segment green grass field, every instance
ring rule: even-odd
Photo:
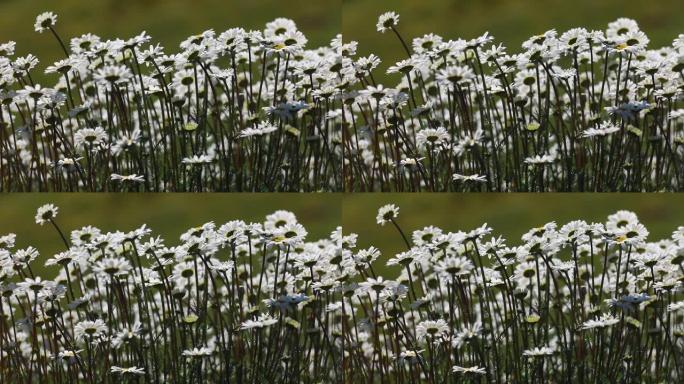
[[[604,222],[607,216],[621,209],[634,211],[650,232],[649,240],[657,240],[670,236],[673,230],[684,224],[684,194],[602,194],[586,193],[508,194],[489,193],[471,194],[360,194],[346,195],[343,204],[343,226],[345,233],[354,232],[359,234],[359,249],[373,245],[380,249],[385,259],[405,250],[401,237],[392,225],[381,226],[376,224],[375,218],[378,208],[391,202],[400,208],[398,222],[408,237],[415,230],[432,224],[446,231],[468,231],[487,223],[494,229],[494,235],[506,237],[509,246],[520,246],[520,236],[530,229],[555,220],[559,226],[573,220],[581,219],[590,222]]]
[[[447,39],[474,38],[488,31],[500,42],[505,44],[511,53],[519,52],[521,43],[531,36],[554,28],[560,32],[575,27],[605,30],[606,24],[620,17],[629,17],[638,21],[651,40],[651,47],[658,47],[671,43],[674,38],[684,31],[684,14],[681,0],[661,0],[648,2],[631,0],[428,0],[421,1],[408,0],[343,0],[343,33],[346,39],[359,41],[359,55],[374,53],[382,59],[381,72],[398,60],[404,59],[405,55],[397,38],[391,33],[382,34],[376,31],[377,16],[387,11],[394,11],[400,14],[399,30],[408,43],[414,38],[429,33],[436,33]]]

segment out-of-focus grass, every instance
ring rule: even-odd
[[[33,26],[36,16],[43,11],[54,11],[58,16],[57,30],[65,40],[87,33],[97,34],[103,38],[129,38],[145,30],[152,36],[154,42],[163,44],[169,53],[177,52],[179,43],[187,37],[211,29],[221,32],[232,27],[241,27],[247,29],[263,29],[265,23],[279,17],[292,18],[308,38],[310,47],[326,44],[340,31],[341,0],[290,0],[286,2],[273,0],[60,0],[0,0],[0,43],[10,40],[16,41],[18,55],[32,53],[41,59],[41,69],[64,56],[56,40],[48,33],[35,33]]]
[[[405,249],[402,238],[392,225],[378,226],[375,219],[378,208],[391,202],[400,208],[398,223],[409,237],[413,231],[429,225],[434,225],[446,231],[468,231],[487,223],[494,229],[494,236],[502,235],[507,239],[509,246],[519,245],[521,235],[530,229],[555,220],[559,226],[576,219],[592,222],[605,222],[608,215],[622,209],[634,211],[650,232],[649,240],[658,240],[668,237],[679,226],[684,225],[684,194],[604,194],[582,193],[512,194],[390,194],[348,194],[343,201],[343,229],[346,234],[353,232],[359,234],[359,249],[374,245],[382,251],[384,260]]]
[[[0,197],[0,234],[17,233],[17,247],[35,246],[42,254],[36,265],[41,267],[45,259],[65,249],[58,234],[50,225],[38,226],[34,218],[37,207],[51,202],[60,208],[56,221],[67,235],[73,230],[88,225],[92,225],[104,231],[130,231],[145,223],[153,230],[153,234],[163,236],[168,246],[177,245],[180,234],[189,228],[213,221],[218,225],[236,219],[252,222],[262,222],[266,215],[280,209],[292,211],[309,232],[308,240],[316,240],[327,236],[341,223],[341,194],[311,194],[306,196],[298,194],[65,194],[7,194]]]
[[[637,1],[633,0],[417,0],[343,0],[344,13],[342,23],[344,37],[347,41],[356,40],[360,42],[359,53],[363,55],[374,53],[383,59],[382,71],[395,62],[406,57],[396,36],[389,32],[382,34],[376,31],[377,17],[383,12],[394,11],[400,14],[399,30],[410,45],[413,38],[429,33],[436,33],[448,39],[462,38],[467,39],[476,37],[488,31],[500,42],[504,43],[511,53],[519,52],[521,43],[531,36],[554,28],[560,32],[576,27],[605,30],[607,24],[620,17],[635,18],[651,40],[651,47],[658,47],[668,44],[684,30],[684,3],[680,0]]]

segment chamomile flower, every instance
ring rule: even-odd
[[[46,204],[38,208],[35,216],[35,220],[36,224],[43,225],[55,219],[57,216],[59,210],[58,207],[53,204]]]
[[[439,127],[437,128],[426,128],[418,132],[416,136],[416,142],[418,146],[424,149],[428,150],[439,149],[447,144],[450,140],[450,136],[444,127]]]
[[[267,314],[262,314],[254,320],[249,319],[243,322],[240,326],[240,330],[248,330],[256,328],[262,328],[269,327],[274,324],[278,323],[278,319],[276,319]]]
[[[85,128],[78,130],[75,134],[74,140],[76,145],[87,149],[96,148],[105,143],[107,139],[107,134],[102,127],[97,127],[93,128]]]
[[[377,31],[382,33],[397,26],[399,21],[399,15],[394,12],[386,12],[380,15],[377,22],[376,27]]]
[[[93,271],[100,274],[104,277],[111,277],[115,276],[120,277],[124,276],[128,274],[132,268],[130,264],[127,259],[122,258],[108,257],[109,258],[104,258],[96,262],[93,266]]]
[[[239,133],[239,137],[244,138],[252,137],[257,136],[263,136],[273,132],[277,131],[278,128],[274,126],[266,124],[262,124],[257,126],[253,128],[246,128]]]
[[[211,164],[214,160],[213,156],[206,154],[203,154],[199,155],[194,155],[190,157],[187,157],[182,160],[182,163],[191,166],[205,166]]]
[[[619,127],[607,122],[599,124],[601,125],[597,128],[590,128],[582,132],[582,137],[589,138],[600,136],[598,137],[604,137],[614,133],[620,131],[620,127]]]
[[[616,324],[621,321],[617,318],[616,318],[609,314],[605,314],[595,319],[591,319],[584,322],[581,327],[582,330],[588,330],[598,328],[604,328],[609,327]]]
[[[84,320],[76,324],[74,328],[74,336],[78,339],[89,342],[92,341],[96,341],[107,334],[108,328],[103,320],[97,319],[93,321],[89,320]]]
[[[42,33],[50,29],[56,25],[57,19],[57,15],[52,12],[43,12],[37,16],[34,25],[34,30],[37,32]]]
[[[535,347],[531,349],[524,350],[522,355],[530,359],[548,358],[556,353],[556,349],[552,347],[548,346],[542,346],[540,347]]]
[[[145,374],[144,368],[140,368],[135,366],[127,367],[112,366],[109,371],[113,374],[127,375],[131,375],[135,376],[136,375],[141,376]]]
[[[465,375],[473,375],[477,376],[478,375],[482,375],[486,374],[486,369],[481,367],[475,366],[469,367],[453,366],[452,368],[452,372],[455,373]]]
[[[377,213],[376,220],[377,224],[384,225],[392,221],[398,217],[399,212],[399,208],[392,204],[388,204],[379,208]]]
[[[110,180],[115,181],[127,182],[134,183],[142,183],[146,180],[143,176],[134,174],[126,175],[122,175],[114,173],[110,175]]]
[[[200,359],[209,357],[214,353],[213,349],[206,346],[200,347],[195,347],[191,349],[184,350],[181,355],[190,359]]]
[[[58,353],[54,358],[58,360],[67,359],[73,359],[77,357],[83,350],[63,350]]]
[[[453,174],[451,178],[455,181],[466,182],[483,183],[487,182],[487,180],[486,176],[476,174],[470,175]]]
[[[416,337],[420,340],[426,340],[433,341],[440,338],[445,337],[448,333],[448,326],[445,320],[439,319],[434,321],[430,320],[426,320],[419,323],[416,327]]]
[[[546,154],[542,155],[537,155],[530,157],[525,158],[524,163],[525,163],[529,165],[540,166],[547,165],[551,164],[556,161],[556,160],[555,156],[549,154]]]

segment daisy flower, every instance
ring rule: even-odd
[[[482,375],[486,374],[486,369],[481,367],[475,366],[469,367],[453,366],[452,368],[452,372],[455,373],[466,375]]]
[[[191,349],[185,350],[182,352],[182,356],[193,359],[199,359],[208,357],[212,355],[213,351],[211,348],[204,346],[200,347],[196,347]]]
[[[476,174],[470,175],[453,174],[451,178],[455,181],[469,182],[482,183],[486,182],[487,180],[486,176]]]
[[[122,175],[114,173],[110,175],[110,180],[115,181],[127,182],[136,183],[142,183],[146,180],[143,176],[134,174],[126,175]]]
[[[399,15],[394,12],[390,11],[391,12],[386,12],[380,15],[377,22],[376,27],[378,32],[384,33],[384,32],[397,26],[399,21]]]
[[[76,324],[74,328],[74,336],[78,339],[82,340],[87,341],[98,339],[106,334],[108,330],[108,328],[103,320],[99,319],[93,321],[87,320],[82,321]]]
[[[58,207],[52,204],[46,204],[38,208],[35,216],[35,220],[36,224],[43,225],[53,220],[57,217],[58,211]]]
[[[57,15],[52,12],[43,12],[37,16],[34,25],[34,30],[39,33],[43,33],[56,25],[57,19]]]
[[[523,356],[533,359],[547,357],[552,356],[556,352],[555,348],[548,346],[544,346],[540,347],[537,347],[523,351]]]
[[[399,212],[399,208],[393,204],[388,204],[379,208],[377,213],[376,220],[377,224],[384,225],[390,222],[398,217]]]
[[[112,366],[110,370],[110,372],[114,374],[129,375],[145,375],[144,368],[140,368],[135,366],[127,367]]]

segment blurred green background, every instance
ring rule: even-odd
[[[620,17],[634,18],[651,39],[651,47],[659,47],[672,42],[680,33],[684,33],[684,2],[679,0],[636,1],[632,0],[397,0],[343,0],[344,13],[342,24],[345,40],[359,40],[359,52],[362,56],[373,52],[383,60],[380,73],[384,73],[387,67],[397,61],[405,58],[405,54],[397,38],[390,31],[383,34],[376,31],[377,16],[387,11],[396,11],[400,16],[398,29],[408,44],[416,37],[429,33],[434,33],[449,39],[470,39],[489,31],[500,42],[504,43],[511,53],[519,52],[522,42],[531,36],[554,28],[560,32],[576,27],[605,30],[608,23]]]
[[[382,251],[384,260],[406,249],[400,236],[392,225],[379,226],[375,220],[378,208],[391,202],[400,208],[398,223],[409,239],[413,231],[432,224],[446,231],[468,231],[487,223],[494,229],[493,235],[503,235],[509,246],[520,245],[520,237],[530,229],[554,220],[560,226],[570,221],[582,219],[588,222],[605,222],[607,216],[621,209],[634,211],[650,232],[649,239],[654,241],[669,237],[678,226],[684,225],[684,194],[606,194],[584,193],[510,194],[488,193],[466,194],[346,194],[343,203],[342,221],[344,233],[359,233],[359,249],[374,245]]]
[[[129,38],[145,30],[152,36],[154,43],[160,43],[167,48],[168,53],[178,52],[178,44],[187,37],[212,28],[219,33],[233,27],[242,27],[246,29],[263,29],[266,23],[278,17],[292,18],[309,40],[309,48],[327,44],[340,30],[341,0],[290,0],[286,1],[270,0],[60,0],[0,0],[0,43],[10,40],[16,41],[18,55],[33,53],[41,60],[40,71],[63,56],[56,39],[48,33],[38,34],[33,28],[35,17],[46,10],[58,14],[57,32],[66,40],[89,32],[108,39],[115,38]]]
[[[54,193],[50,194],[24,193],[0,195],[0,234],[17,233],[17,247],[34,246],[41,252],[41,260],[36,264],[41,265],[45,259],[65,249],[58,234],[49,224],[42,226],[35,223],[36,209],[43,204],[52,203],[60,207],[56,221],[67,236],[73,230],[88,225],[92,225],[104,231],[130,231],[146,223],[153,231],[154,236],[161,235],[166,241],[167,246],[177,245],[181,234],[190,228],[212,221],[219,225],[231,220],[238,219],[250,222],[262,222],[267,214],[279,209],[293,211],[309,233],[307,239],[312,241],[328,236],[341,222],[341,194],[335,194],[246,194],[80,194]]]

